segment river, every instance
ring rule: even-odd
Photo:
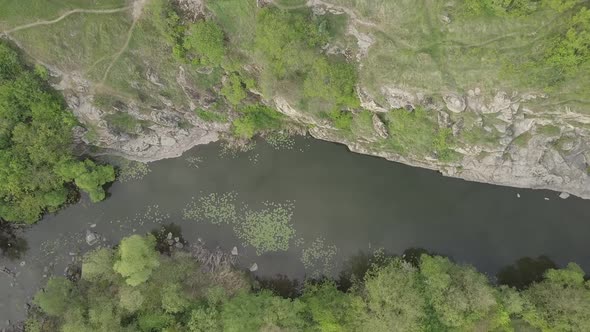
[[[391,253],[400,253],[411,247],[420,247],[451,257],[458,262],[471,264],[492,277],[501,268],[525,256],[547,255],[560,266],[570,261],[578,262],[586,271],[590,270],[590,202],[573,197],[562,201],[555,192],[508,188],[443,177],[435,172],[401,165],[377,158],[350,153],[344,146],[305,138],[297,138],[278,149],[262,141],[250,152],[224,155],[218,143],[197,147],[180,158],[158,161],[148,165],[151,171],[141,179],[115,183],[109,190],[110,198],[98,204],[89,203],[85,198],[54,215],[49,215],[37,224],[24,230],[20,236],[26,241],[28,249],[17,259],[2,258],[0,264],[18,275],[14,278],[0,273],[0,322],[20,320],[25,316],[25,304],[50,275],[63,275],[65,266],[91,248],[85,241],[86,230],[91,230],[106,238],[102,245],[115,244],[122,237],[135,233],[143,234],[163,224],[174,223],[181,227],[183,237],[190,243],[201,239],[210,248],[220,247],[228,251],[237,246],[241,266],[259,265],[256,274],[263,276],[286,275],[293,278],[301,278],[315,271],[316,267],[305,267],[301,258],[303,250],[317,239],[322,237],[323,251],[330,252],[330,270],[336,274],[344,259],[356,254],[382,248]],[[292,223],[296,231],[296,239],[287,251],[257,255],[253,248],[243,245],[229,225],[215,225],[183,219],[183,210],[193,197],[215,193],[233,192],[239,202],[254,208],[266,201],[278,203],[291,202],[294,206]]]

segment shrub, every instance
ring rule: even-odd
[[[280,128],[283,120],[283,115],[271,108],[261,104],[256,105],[251,105],[244,107],[240,110],[243,116],[233,121],[233,131],[236,136],[247,139],[251,138],[257,133],[262,131]]]
[[[195,110],[195,112],[200,119],[207,122],[221,122],[219,123],[227,122],[227,118],[226,116],[213,111],[211,111],[199,108],[200,109]]]
[[[186,56],[195,64],[205,66],[217,66],[221,64],[225,55],[224,36],[223,32],[219,26],[214,22],[202,20],[190,25],[183,42],[183,46],[186,52]]]

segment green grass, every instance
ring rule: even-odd
[[[536,132],[545,136],[551,137],[558,136],[560,135],[561,131],[559,127],[552,125],[544,125],[546,126],[542,126],[536,129]]]
[[[364,110],[353,117],[351,126],[351,130],[354,135],[358,137],[365,137],[370,138],[376,135],[373,125],[372,118],[374,114],[368,111]]]
[[[122,112],[118,112],[105,116],[105,120],[107,121],[109,127],[120,133],[125,133],[134,135],[139,133],[146,124],[146,122],[137,119],[131,115],[127,113]]]
[[[449,149],[450,139],[448,130],[439,130],[438,125],[434,118],[434,114],[421,108],[418,108],[412,112],[408,112],[404,109],[395,110],[391,111],[384,116],[391,136],[387,139],[385,147],[393,150],[403,155],[409,155],[417,157],[437,156],[445,155],[441,160],[446,161],[450,154]]]
[[[394,86],[413,91],[421,91],[434,94],[450,91],[465,92],[476,87],[491,95],[498,89],[509,91],[548,91],[552,100],[565,102],[579,110],[588,112],[587,92],[590,88],[590,63],[578,65],[572,76],[548,89],[547,85],[553,75],[542,66],[536,65],[543,58],[555,39],[567,29],[567,18],[573,12],[559,13],[548,10],[540,10],[528,16],[458,15],[465,9],[461,7],[461,1],[449,2],[430,0],[333,0],[332,3],[352,8],[363,20],[376,23],[376,27],[365,26],[360,29],[375,36],[375,44],[371,47],[360,72],[361,83],[379,102],[386,104],[385,96],[381,92],[382,86]],[[451,23],[444,23],[442,16],[450,17]]]
[[[273,3],[274,4],[280,8],[290,7],[291,8],[303,6],[307,3],[307,0],[274,0]]]
[[[236,47],[242,50],[249,49],[251,44],[254,39],[254,35],[256,27],[256,13],[257,11],[256,0],[217,0],[215,1],[207,1],[207,8],[213,12],[218,23],[222,25],[225,32],[228,36],[231,44]]]
[[[529,141],[531,140],[533,136],[532,135],[530,132],[526,132],[522,134],[514,139],[512,143],[516,145],[516,146],[523,147],[527,146]]]
[[[126,0],[50,0],[46,1],[34,0],[0,0],[0,29],[3,29],[33,22],[40,20],[50,20],[56,18],[68,10],[79,9],[108,9],[119,8],[125,6],[127,2]]]
[[[228,120],[227,116],[216,112],[203,109],[196,109],[195,112],[199,118],[207,122],[218,122],[223,123],[228,121]]]
[[[55,64],[64,71],[80,71],[88,74],[93,78],[99,78],[112,58],[111,57],[125,44],[126,32],[130,29],[131,23],[127,12],[108,14],[74,14],[55,24],[16,31],[13,35],[33,57],[47,63]]]

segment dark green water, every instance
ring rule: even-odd
[[[23,256],[13,262],[4,257],[0,263],[19,275],[15,279],[0,273],[0,321],[23,319],[26,302],[50,274],[62,275],[68,263],[90,248],[84,241],[85,230],[91,229],[106,238],[107,245],[117,243],[120,238],[133,233],[145,233],[162,224],[174,222],[181,227],[184,238],[191,243],[201,239],[211,248],[218,246],[229,251],[234,245],[239,248],[241,266],[259,265],[258,275],[267,276],[282,274],[298,278],[311,273],[313,268],[306,270],[301,261],[302,248],[318,237],[324,237],[326,245],[335,245],[338,252],[333,261],[336,271],[344,259],[358,253],[383,248],[392,253],[400,253],[410,247],[420,247],[449,256],[459,262],[471,264],[492,276],[501,268],[524,256],[538,256],[544,254],[560,265],[574,260],[590,271],[590,202],[572,197],[562,201],[555,192],[516,189],[468,182],[443,177],[434,172],[409,167],[370,157],[350,153],[342,146],[324,142],[300,138],[292,149],[276,150],[265,143],[259,143],[255,150],[232,157],[221,157],[218,143],[199,147],[179,158],[150,164],[151,172],[141,180],[114,184],[110,189],[111,197],[100,204],[90,204],[85,200],[43,220],[22,234],[29,248]],[[192,198],[203,194],[235,191],[239,201],[258,207],[264,201],[282,202],[293,201],[295,207],[292,221],[302,245],[292,242],[289,251],[257,255],[253,248],[243,246],[230,227],[182,220],[182,211]],[[185,159],[196,156],[201,160],[196,167]]]

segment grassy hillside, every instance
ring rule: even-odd
[[[277,126],[247,112],[248,107],[262,103],[276,106],[307,125],[320,127],[336,140],[362,144],[368,150],[400,155],[415,160],[435,160],[441,164],[459,164],[467,155],[481,152],[482,156],[515,147],[526,148],[531,141],[522,137],[542,137],[553,140],[568,139],[576,128],[589,129],[583,118],[590,114],[588,91],[590,87],[590,15],[587,2],[577,0],[457,1],[411,0],[276,0],[272,1],[238,0],[193,1],[180,0],[52,2],[46,11],[40,11],[37,1],[1,1],[0,27],[35,60],[87,80],[87,93],[106,115],[100,115],[109,128],[139,136],[156,120],[149,118],[153,110],[172,110],[179,115],[178,127],[222,122],[233,123],[233,133],[257,133]],[[88,137],[101,137],[99,122],[92,120],[86,124],[93,129]],[[120,124],[124,118],[135,117],[140,126]],[[551,124],[557,129],[547,133],[542,127]],[[448,108],[451,102],[458,102],[458,112]],[[79,90],[79,79],[69,88]],[[579,168],[587,161],[576,161]]]

